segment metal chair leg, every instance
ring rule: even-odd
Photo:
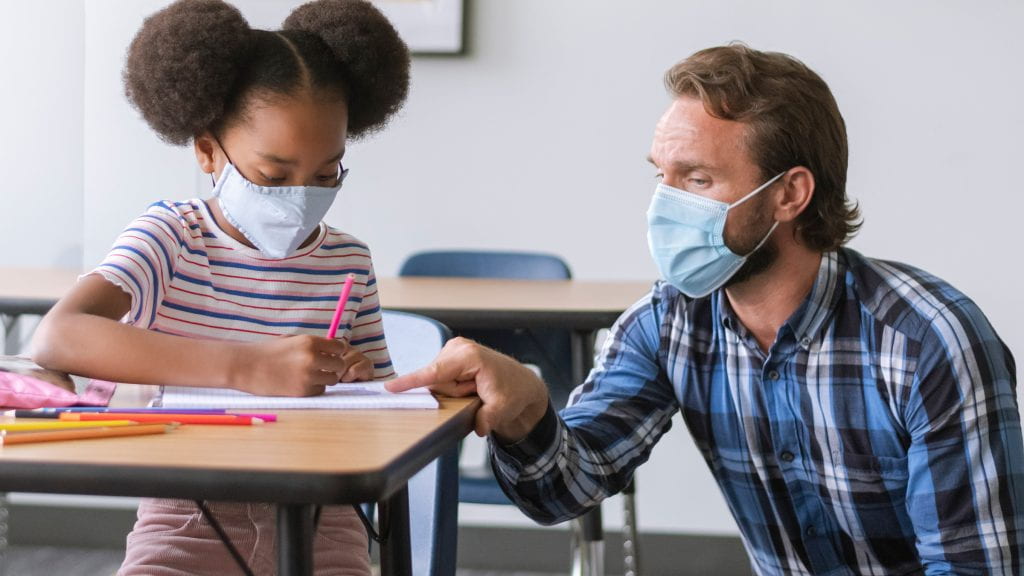
[[[640,576],[640,563],[637,532],[635,502],[635,478],[622,490],[623,502],[623,550],[624,576]]]
[[[574,545],[572,551],[573,557],[572,576],[604,576],[604,547],[601,508],[597,507],[573,521],[573,537]]]
[[[0,576],[5,576],[7,573],[8,533],[8,521],[9,515],[7,493],[0,493]]]

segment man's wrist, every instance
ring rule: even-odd
[[[550,401],[547,394],[531,403],[516,417],[500,428],[496,428],[493,432],[495,438],[501,445],[511,445],[519,442],[530,434],[544,417],[550,405]]]
[[[492,434],[492,443],[500,450],[517,460],[526,461],[531,459],[548,448],[555,439],[559,425],[559,419],[553,405],[549,401],[545,406],[545,410],[538,421],[524,434],[517,438],[507,441],[497,434]]]

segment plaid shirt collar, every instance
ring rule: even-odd
[[[780,329],[774,347],[786,347],[799,346],[806,349],[817,339],[838,306],[844,292],[840,287],[846,273],[846,265],[838,252],[833,251],[822,254],[816,279],[808,296]],[[759,350],[756,341],[739,319],[726,297],[724,289],[719,289],[712,296],[712,306],[719,311],[719,319],[723,327],[734,334],[752,349]]]

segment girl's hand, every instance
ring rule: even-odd
[[[346,350],[342,356],[348,368],[339,381],[344,382],[368,381],[373,379],[373,365],[370,359],[349,344],[347,340],[343,340]]]
[[[322,394],[326,387],[349,377],[350,371],[353,379],[366,373],[366,364],[370,363],[359,353],[351,349],[347,342],[308,335],[295,335],[241,345],[233,367],[230,387],[259,395],[284,396],[313,396]],[[372,375],[372,364],[369,368]]]

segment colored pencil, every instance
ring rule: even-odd
[[[124,419],[139,422],[160,422],[165,423],[176,422],[182,424],[247,425],[260,424],[264,423],[263,419],[244,416],[239,416],[228,414],[161,414],[127,413],[110,412],[106,413],[66,413],[60,413],[60,420],[83,421],[110,419]]]
[[[228,411],[224,409],[175,409],[171,408],[139,406],[133,407],[77,407],[58,407],[40,408],[33,410],[15,410],[15,416],[21,416],[24,412],[26,416],[30,413],[45,413],[43,414],[70,412],[144,412],[159,413],[163,412],[197,414],[223,414]]]
[[[335,339],[347,302],[349,298],[354,281],[356,275],[349,273],[341,290],[334,314],[330,323],[327,335],[327,339]]]
[[[106,408],[92,407],[90,408],[48,408],[33,410],[15,410],[5,411],[3,415],[18,418],[47,419],[57,419],[63,413],[99,413],[146,414],[203,415],[201,414],[244,416],[258,418],[266,422],[273,422],[277,421],[277,415],[272,413],[247,413],[229,412],[225,409],[184,409],[162,408]]]
[[[0,422],[0,431],[9,431],[13,432],[18,431],[44,430],[107,427],[114,427],[135,425],[137,423],[130,420],[112,420],[90,421],[83,422],[79,421],[71,421],[51,420],[34,421]]]
[[[43,442],[88,439],[132,436],[165,433],[174,427],[173,425],[161,424],[137,424],[132,426],[116,427],[84,428],[80,429],[33,432],[18,432],[12,433],[5,431],[0,431],[0,446]]]

